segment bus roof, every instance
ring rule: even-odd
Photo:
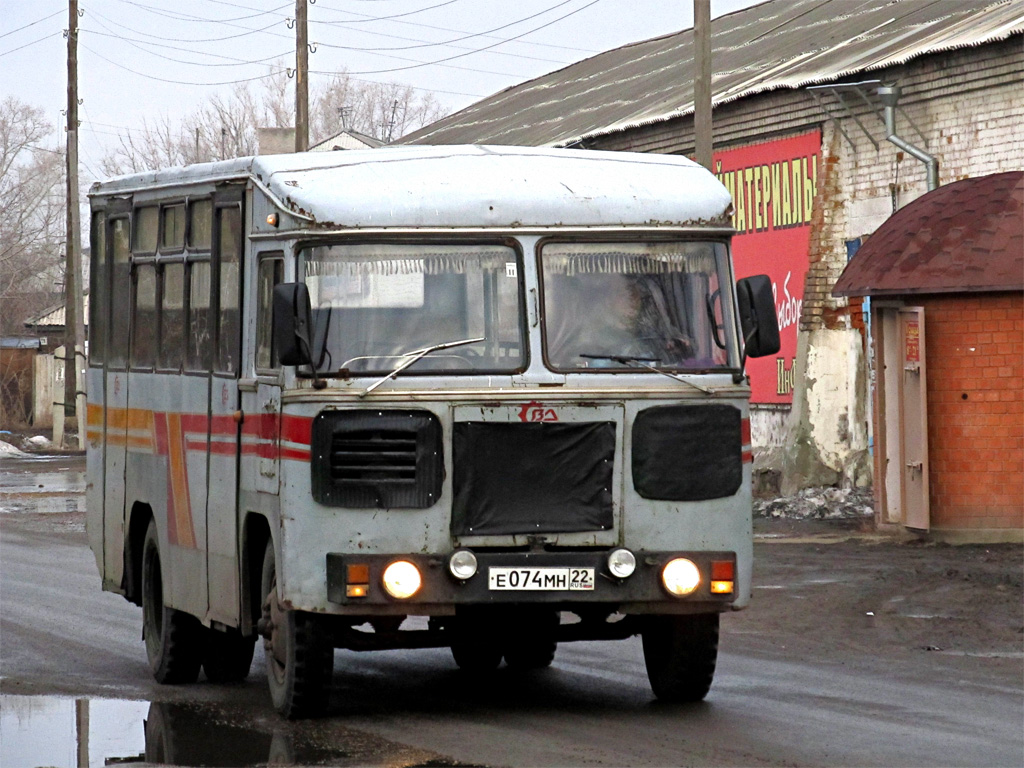
[[[730,228],[731,197],[709,171],[684,157],[656,154],[495,146],[411,146],[330,152],[256,156],[129,175],[92,185],[90,196],[124,195],[158,189],[182,196],[189,186],[252,179],[282,210],[310,222],[304,228],[324,229],[381,228],[445,228],[476,227],[499,228],[602,226],[681,227],[699,226]]]

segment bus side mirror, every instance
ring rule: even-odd
[[[776,354],[780,349],[780,335],[770,278],[766,275],[757,275],[742,279],[737,282],[737,296],[741,327],[744,340],[745,357],[756,358]]]
[[[310,332],[312,326],[310,297],[305,283],[294,283],[278,283],[273,290],[273,340],[279,363],[283,365],[307,365],[312,363]]]

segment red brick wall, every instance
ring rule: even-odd
[[[907,302],[925,307],[931,524],[935,528],[1024,528],[1024,293],[994,293],[947,296],[933,296]]]

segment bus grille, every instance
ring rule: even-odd
[[[312,443],[314,458],[312,465],[313,498],[324,505],[356,508],[425,508],[431,506],[440,494],[443,466],[440,425],[434,414],[412,411],[342,411],[321,413],[314,421]]]

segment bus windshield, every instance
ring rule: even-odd
[[[361,243],[318,245],[301,249],[301,262],[312,305],[314,331],[313,358],[323,372],[384,373],[395,371],[409,354],[424,348],[458,340],[482,338],[479,342],[438,350],[417,360],[402,373],[411,374],[443,371],[447,374],[488,372],[508,373],[525,369],[523,306],[518,253],[504,244]]]
[[[727,251],[723,244],[691,241],[663,242],[548,243],[540,250],[545,314],[544,345],[547,362],[554,370],[583,372],[593,368],[635,367],[635,363],[671,370],[705,370],[729,366],[731,336],[723,321],[720,286],[726,285]]]

